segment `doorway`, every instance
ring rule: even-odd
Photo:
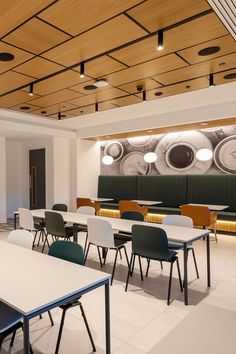
[[[30,205],[30,209],[38,209],[45,208],[46,204],[45,177],[45,149],[35,149],[29,151],[29,187]]]

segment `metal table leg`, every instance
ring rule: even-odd
[[[111,354],[111,349],[110,332],[110,296],[109,292],[110,290],[110,286],[109,282],[105,284],[105,315],[106,337],[106,354]]]
[[[76,244],[78,241],[78,225],[77,224],[73,224],[73,240]]]
[[[209,288],[211,285],[211,280],[210,263],[210,236],[209,233],[206,237],[206,242],[207,258],[207,282]]]
[[[16,221],[17,215],[18,214],[14,213],[14,228],[16,231]]]
[[[30,354],[30,349],[29,332],[29,319],[27,317],[23,317],[23,322],[24,338],[24,354]]]
[[[184,252],[184,299],[185,305],[188,305],[188,273],[187,266],[188,254],[187,245],[188,244],[184,243],[184,250],[183,248]]]

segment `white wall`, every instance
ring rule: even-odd
[[[5,221],[6,223],[6,138],[4,137],[0,137],[0,222],[4,223]]]
[[[6,202],[7,214],[7,218],[12,218],[14,213],[22,204],[22,199],[23,195],[22,184],[22,142],[16,141],[7,140],[6,143],[6,194],[7,198]]]
[[[100,173],[100,143],[92,141],[77,139],[77,195],[83,197],[90,197],[97,196],[98,177]]]

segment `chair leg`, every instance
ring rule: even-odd
[[[45,247],[47,241],[48,243],[48,238],[47,240],[48,236],[48,234],[45,234],[45,239],[43,245],[42,252],[43,254]]]
[[[103,265],[100,251],[99,246],[97,246],[97,247],[99,258],[101,269],[103,266]]]
[[[86,232],[85,242],[84,247],[84,253],[85,255],[86,251],[88,240],[88,232]]]
[[[160,260],[161,270],[163,270],[163,262],[161,261]]]
[[[35,235],[33,241],[32,249],[35,247],[35,243],[38,232],[37,230],[35,233]]]
[[[66,311],[67,310],[63,309],[60,325],[57,341],[56,345],[55,354],[58,354],[59,353],[59,349],[61,340],[62,333],[64,325],[65,318],[66,312]]]
[[[116,264],[118,253],[118,249],[116,249],[116,251],[114,263],[112,273],[111,281],[111,285],[112,285],[115,272]]]
[[[199,280],[199,275],[197,263],[195,253],[194,248],[190,248],[189,251],[191,249],[193,257],[195,268],[197,277]]]
[[[214,233],[215,237],[215,241],[218,242],[218,239],[216,229],[216,222],[213,226]]]
[[[150,266],[150,259],[147,259],[147,267],[145,276],[148,277],[148,274]]]
[[[107,256],[108,252],[108,248],[106,248],[104,252],[103,266],[105,266]]]
[[[172,282],[172,278],[173,266],[173,262],[171,262],[170,268],[169,283],[168,288],[168,292],[167,305],[171,304],[170,303],[171,290]]]
[[[133,252],[131,255],[130,265],[128,270],[126,283],[125,290],[126,292],[128,288],[129,278],[132,273],[132,268],[134,264],[134,262],[135,256]]]
[[[122,261],[122,256],[120,248],[119,251],[120,258]]]
[[[10,343],[10,347],[13,347],[16,333],[16,331],[14,331],[12,335]]]
[[[183,286],[181,276],[179,264],[179,261],[177,257],[176,261],[177,265],[177,269],[178,273],[179,281],[181,292],[183,292]]]
[[[54,322],[50,311],[48,311],[49,318],[51,323],[51,326],[54,326]]]
[[[142,257],[138,256],[139,262],[140,274],[142,282],[143,280],[143,274],[142,269],[141,258]]]
[[[30,347],[30,354],[34,354],[31,344]]]
[[[84,260],[84,265],[85,265],[87,258],[89,250],[91,243],[89,242],[86,252]]]
[[[123,247],[126,259],[128,267],[129,267],[129,261],[127,251],[125,246]]]
[[[88,323],[83,307],[81,303],[80,304],[80,308],[82,316],[84,320],[85,325],[88,333],[89,337],[93,350],[93,352],[96,352],[96,349],[92,336]]]

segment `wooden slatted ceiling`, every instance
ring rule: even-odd
[[[205,0],[123,0],[47,0],[14,0],[8,1],[0,0],[1,13],[0,44],[0,53],[6,52],[14,55],[14,61],[0,61],[0,96],[0,106],[22,111],[21,106],[28,106],[33,109],[32,113],[57,118],[57,109],[68,117],[95,112],[94,102],[99,102],[99,110],[112,109],[121,106],[141,102],[142,96],[137,90],[137,85],[142,85],[147,91],[147,99],[151,100],[188,91],[207,87],[209,72],[215,73],[215,84],[221,84],[235,80],[236,78],[223,79],[227,73],[232,74],[236,73],[236,43]],[[92,91],[85,90],[84,86],[93,84],[99,78],[106,78],[110,86]],[[198,56],[198,51],[211,46],[219,46],[221,50],[212,55]],[[158,29],[164,29],[164,51],[156,51]],[[28,96],[29,82],[35,82],[34,89],[35,97]],[[85,77],[80,79],[80,61],[85,61]],[[159,98],[154,94],[161,89],[164,93]]]

